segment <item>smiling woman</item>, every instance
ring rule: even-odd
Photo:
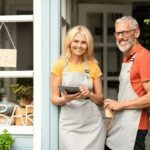
[[[77,28],[72,28],[72,32],[68,32],[65,42],[64,47],[65,54],[64,58],[65,57],[67,61],[70,61],[71,57],[71,51],[76,50],[77,50],[81,52],[83,56],[80,58],[82,58],[81,61],[83,61],[83,59],[94,59],[93,46],[93,38],[91,34],[86,27],[82,26],[78,26],[78,28],[76,27]],[[81,49],[83,51],[80,51]],[[69,48],[68,46],[69,44]],[[70,41],[71,40],[73,41]],[[85,58],[86,57],[88,58]]]
[[[71,50],[73,54],[74,53],[78,56],[79,54],[79,56],[83,54],[84,54],[87,49],[86,37],[82,34],[81,33],[77,33],[73,39],[71,46]]]
[[[101,113],[98,105],[103,105],[103,96],[101,78],[102,73],[94,57],[93,52],[93,39],[91,34],[89,30],[84,26],[76,26],[71,28],[66,36],[64,50],[65,51],[64,56],[55,63],[52,70],[51,86],[52,88],[52,103],[56,105],[60,105],[61,107],[59,121],[59,144],[60,150],[64,150],[68,149],[71,150],[75,149],[82,150],[86,149],[91,150],[95,150],[104,149],[104,147],[106,132]],[[62,92],[59,87],[76,87],[78,90],[74,93]],[[76,138],[76,140],[73,139]]]

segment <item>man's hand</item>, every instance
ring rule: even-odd
[[[105,99],[104,102],[104,108],[107,108],[111,110],[121,110],[123,107],[123,103],[121,102],[119,102],[115,100],[109,99]]]

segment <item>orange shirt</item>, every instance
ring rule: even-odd
[[[142,96],[146,94],[146,92],[144,88],[142,83],[145,81],[146,81],[150,80],[150,51],[149,51],[143,47],[142,46],[141,44],[138,44],[136,48],[134,48],[130,54],[128,56],[124,57],[124,62],[129,62],[131,57],[136,53],[136,57],[133,63],[133,64],[130,76],[131,80],[131,83],[134,90],[138,96]],[[147,109],[143,109],[140,121],[139,128],[139,129],[144,130],[149,128],[148,118],[148,114]]]

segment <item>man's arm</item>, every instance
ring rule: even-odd
[[[104,102],[104,107],[108,107],[109,109],[116,110],[131,109],[142,109],[148,107],[150,107],[150,81],[147,81],[143,82],[143,85],[147,93],[147,94],[144,95],[135,99],[131,100],[123,101],[121,102],[110,99],[106,99]]]

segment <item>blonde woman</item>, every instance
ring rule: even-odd
[[[76,26],[70,29],[66,37],[64,45],[64,56],[55,63],[52,70],[51,82],[52,92],[52,103],[61,107],[59,121],[59,145],[60,150],[104,150],[104,145],[106,132],[101,113],[98,106],[103,104],[103,97],[101,77],[102,73],[94,57],[93,52],[93,39],[91,34],[89,30],[84,26]],[[62,93],[59,87],[63,85],[64,86],[72,86],[79,87],[80,90],[76,93],[70,94],[66,92]]]

